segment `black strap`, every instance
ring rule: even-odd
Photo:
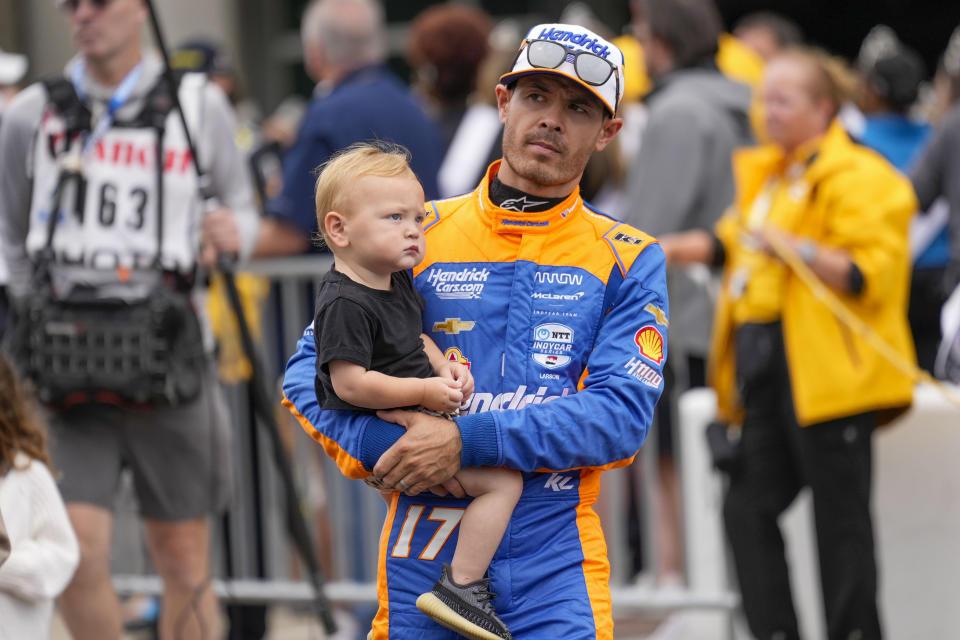
[[[165,129],[167,117],[174,107],[175,103],[166,82],[161,76],[145,97],[144,105],[139,114],[132,119],[114,122],[116,127],[127,127]]]
[[[91,111],[80,99],[71,81],[61,76],[43,79],[41,82],[47,93],[49,101],[64,120],[67,136],[67,144],[69,145],[72,138],[77,134],[89,131],[91,127]]]
[[[64,152],[69,152],[76,136],[90,130],[91,122],[91,113],[88,107],[81,102],[72,83],[63,76],[44,79],[41,82],[47,93],[49,101],[64,120],[65,131],[64,142]],[[68,180],[78,179],[80,175],[61,167],[52,198],[52,204],[50,208],[45,249],[48,253],[51,246],[64,191]],[[57,155],[51,138],[51,155]]]
[[[164,223],[164,190],[163,186],[164,174],[164,156],[163,145],[165,137],[167,118],[174,105],[167,83],[160,79],[146,96],[143,109],[132,121],[123,123],[124,126],[149,127],[155,129],[157,136],[157,143],[155,152],[157,220],[156,226],[157,238],[157,251],[154,262],[155,267],[163,271],[162,258]]]
[[[163,270],[162,259],[163,237],[164,186],[163,183],[164,174],[163,157],[163,143],[165,136],[165,128],[160,126],[157,130],[156,159],[156,198],[157,220],[156,224],[157,242],[157,251],[154,263],[156,268]]]
[[[154,128],[157,134],[156,158],[157,240],[157,251],[154,261],[156,267],[162,271],[163,225],[163,177],[164,172],[163,149],[167,117],[177,102],[171,94],[169,85],[162,76],[146,95],[142,110],[132,119],[114,122],[113,126],[117,128]],[[41,82],[47,92],[49,101],[64,120],[66,132],[65,153],[69,150],[77,135],[89,132],[91,128],[91,110],[79,97],[72,82],[61,76],[46,79]],[[41,272],[54,260],[52,244],[64,192],[69,181],[76,181],[79,189],[82,175],[62,167],[53,194],[45,246],[40,258]],[[51,155],[56,155],[55,149],[50,148]]]
[[[90,130],[91,112],[80,100],[72,83],[63,77],[46,78],[41,81],[48,95],[49,101],[64,120],[64,152],[68,153],[77,135]],[[44,283],[49,280],[50,266],[55,260],[52,244],[66,186],[72,180],[80,185],[80,174],[61,165],[48,212],[48,220],[45,246],[37,257],[35,276]],[[51,155],[56,155],[52,137],[49,141]]]

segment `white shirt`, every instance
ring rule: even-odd
[[[79,546],[51,472],[44,464],[34,461],[22,453],[17,453],[14,467],[0,481],[0,507],[11,543],[11,554],[0,567],[0,640],[16,640],[48,637],[54,601],[71,580],[79,560]]]

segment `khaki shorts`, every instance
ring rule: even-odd
[[[229,429],[229,413],[212,364],[205,375],[201,394],[192,403],[174,408],[132,410],[106,405],[85,405],[49,414],[51,453],[64,502],[89,503],[112,511],[122,469],[131,469],[141,517],[170,521],[186,520],[218,513],[226,507],[231,496],[232,478],[232,442]]]

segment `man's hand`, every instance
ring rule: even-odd
[[[451,378],[443,377],[424,378],[423,400],[422,398],[421,405],[434,411],[451,413],[457,410],[464,398],[464,394],[461,389],[461,383]]]
[[[428,415],[421,412],[401,410],[389,410],[376,413],[381,419],[401,425],[408,431],[383,454],[373,469],[373,476],[380,479],[383,485],[413,496],[423,492],[440,484],[459,498],[465,495],[459,484],[449,482],[460,468],[461,442],[459,430],[453,421]]]
[[[439,485],[435,485],[429,488],[430,492],[442,497],[449,495],[462,498],[468,494],[455,475],[445,482]]]
[[[218,254],[238,254],[240,249],[240,234],[232,211],[224,208],[219,208],[207,212],[204,216],[202,230],[200,263],[208,267],[214,267]]]

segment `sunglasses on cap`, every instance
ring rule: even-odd
[[[549,40],[531,40],[527,42],[526,51],[527,60],[533,67],[549,69],[555,69],[565,62],[571,62],[579,79],[588,84],[595,86],[601,86],[607,82],[615,70],[614,65],[607,60],[589,51],[574,51],[557,42]]]
[[[58,8],[68,11],[72,13],[76,11],[84,0],[55,0]],[[112,2],[112,0],[87,0],[95,9],[100,10]]]

